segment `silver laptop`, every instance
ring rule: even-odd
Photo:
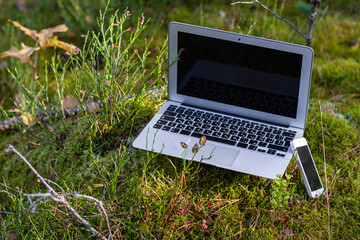
[[[302,137],[306,121],[313,57],[313,51],[309,47],[197,26],[172,21],[169,25],[168,60],[168,100],[145,127],[133,143],[133,147],[176,157],[196,161],[239,172],[263,177],[274,180],[278,174],[283,175],[293,154],[289,144],[292,139]],[[201,146],[200,139],[204,140],[206,136],[206,144]]]

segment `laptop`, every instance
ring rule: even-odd
[[[279,174],[283,175],[293,154],[289,144],[292,139],[302,137],[305,127],[312,69],[313,51],[310,47],[224,31],[176,22],[170,22],[168,29],[168,99],[141,132],[133,143],[133,147],[179,158],[200,162],[226,169],[275,180]]]

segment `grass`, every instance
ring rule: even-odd
[[[22,100],[18,108],[23,116],[33,119],[38,111],[56,109],[62,106],[61,99],[68,95],[82,103],[98,101],[102,109],[96,113],[88,110],[67,119],[60,114],[46,122],[32,122],[28,125],[20,125],[11,131],[0,133],[0,149],[5,149],[9,143],[15,145],[44,177],[58,183],[68,192],[75,191],[93,196],[103,201],[110,217],[111,228],[117,238],[213,239],[264,238],[356,239],[360,231],[359,196],[360,187],[359,170],[360,157],[359,132],[360,117],[359,90],[359,48],[351,48],[350,43],[358,39],[359,19],[356,15],[358,1],[333,1],[325,15],[316,24],[313,42],[315,54],[310,102],[305,133],[323,183],[327,180],[329,198],[309,199],[295,161],[291,161],[284,176],[264,187],[265,179],[138,150],[132,148],[131,141],[166,99],[166,24],[173,20],[213,27],[302,44],[306,42],[283,23],[275,19],[263,10],[246,5],[234,5],[206,1],[183,4],[179,1],[168,5],[166,1],[138,2],[134,5],[128,4],[121,5],[111,4],[112,10],[97,12],[106,7],[99,1],[90,6],[84,1],[61,1],[55,3],[27,1],[29,12],[15,11],[13,2],[2,2],[2,16],[11,16],[13,20],[25,19],[21,24],[38,30],[65,22],[73,32],[58,35],[83,49],[79,55],[66,56],[62,50],[46,49],[39,54],[37,72],[41,78],[34,80],[32,67],[10,58],[0,60],[6,67],[0,69],[2,119],[16,114],[8,111],[13,105],[16,93]],[[90,232],[60,206],[48,200],[38,205],[38,216],[28,213],[29,202],[21,193],[34,193],[47,191],[29,170],[15,155],[0,152],[0,227],[0,239],[87,239],[92,237]],[[296,1],[279,1],[267,1],[271,8],[287,17],[305,30],[307,15],[296,10]],[[106,223],[95,207],[82,200],[72,198],[71,203],[96,229],[106,235]],[[0,48],[2,52],[22,42],[31,45],[33,41],[7,23],[4,17],[2,21]],[[43,7],[59,11],[52,17]],[[323,154],[324,148],[326,153],[326,166]],[[132,15],[125,11],[128,5]],[[145,17],[143,25],[141,11]]]

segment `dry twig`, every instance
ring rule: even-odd
[[[41,121],[44,122],[48,122],[49,118],[53,118],[57,116],[57,114],[63,114],[64,117],[69,117],[73,115],[75,115],[85,110],[87,110],[90,112],[97,112],[100,108],[100,104],[97,102],[92,102],[82,105],[84,106],[80,105],[73,107],[63,109],[63,108],[52,111],[44,112],[39,110],[35,118],[35,122]],[[0,121],[0,131],[5,131],[13,128],[16,124],[25,122],[22,116],[15,116],[17,117],[13,117],[6,120]]]
[[[231,2],[232,5],[239,4],[257,4],[269,12],[274,16],[279,19],[285,22],[299,34],[306,40],[306,44],[307,46],[311,46],[312,34],[313,26],[321,0],[311,0],[312,5],[309,18],[309,22],[308,26],[307,33],[305,34],[299,30],[296,26],[287,19],[280,16],[274,12],[265,5],[263,4],[258,0],[255,0],[251,1],[240,1],[232,3]]]
[[[110,225],[107,214],[102,202],[93,197],[86,195],[80,194],[75,192],[71,193],[65,193],[61,187],[55,183],[42,177],[36,170],[28,161],[25,157],[23,157],[11,144],[4,152],[13,152],[21,158],[29,167],[32,171],[37,177],[46,187],[49,191],[46,193],[28,194],[24,194],[28,199],[30,203],[29,209],[30,213],[37,213],[36,211],[37,203],[45,199],[49,198],[55,201],[64,205],[66,209],[70,211],[74,216],[96,236],[101,239],[106,240],[107,238],[100,233],[95,229],[82,217],[80,215],[68,202],[65,197],[82,198],[93,201],[98,208],[105,217],[109,233],[109,239],[113,239],[112,235]],[[48,184],[50,183],[54,184],[61,189],[62,193],[58,193]]]

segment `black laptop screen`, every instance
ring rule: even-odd
[[[178,68],[177,75],[177,93],[180,94],[251,109],[275,114],[292,118],[296,118],[296,114],[302,61],[302,55],[256,46],[235,42],[201,36],[182,32],[178,32],[178,48],[180,51],[180,58],[177,64]]]

